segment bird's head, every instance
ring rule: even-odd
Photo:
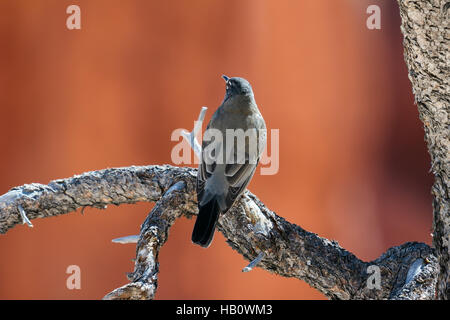
[[[250,84],[246,79],[238,77],[234,77],[230,78],[224,75],[222,77],[226,82],[226,89],[225,100],[232,97],[239,95],[249,96],[253,96],[253,93],[252,88]]]

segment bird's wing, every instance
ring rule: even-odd
[[[266,144],[266,133],[264,131],[260,140],[260,132],[255,131],[256,136],[254,142],[258,143],[258,148],[252,149],[248,146],[250,139],[246,141],[246,148],[244,152],[245,156],[243,161],[238,161],[238,152],[242,150],[236,145],[237,141],[234,142],[234,152],[228,155],[225,154],[226,164],[224,172],[226,183],[226,190],[222,190],[225,197],[221,203],[221,208],[226,207],[225,211],[229,209],[237,198],[246,188],[254,174],[257,166],[259,162],[260,156]],[[203,140],[202,147],[202,157],[197,176],[197,197],[200,204],[205,194],[205,186],[206,182],[212,175],[216,167],[216,163],[211,155],[203,151],[212,142]],[[265,128],[264,120],[257,118],[262,123],[258,123],[259,128]],[[209,194],[204,198],[204,202],[208,202]],[[227,145],[224,137],[223,146]],[[211,126],[210,122],[207,129]],[[232,163],[234,162],[242,162],[240,163]],[[224,154],[227,151],[223,150]]]
[[[196,187],[197,191],[197,198],[199,203],[201,202],[204,192],[205,184],[208,178],[210,178],[216,167],[216,163],[207,152],[204,152],[205,148],[213,141],[203,139],[202,144],[201,161],[199,165],[197,177],[197,183]],[[206,130],[210,129],[211,121],[207,126]]]
[[[240,148],[237,144],[237,140],[234,140],[234,150],[229,156],[224,172],[228,187],[226,194],[225,204],[227,208],[230,208],[239,195],[244,191],[253,176],[259,161],[260,154],[258,145],[250,147],[251,142],[258,144],[259,133],[255,130],[254,132],[250,132],[250,136],[244,138],[245,142],[245,148]],[[238,154],[239,152],[244,153],[244,161],[237,160],[240,159]]]
[[[259,158],[255,164],[247,162],[243,164],[235,164],[226,166],[225,173],[229,186],[225,201],[227,208],[230,208],[239,195],[243,192],[249,183],[254,174],[259,161]],[[232,175],[228,175],[232,172],[236,172]]]

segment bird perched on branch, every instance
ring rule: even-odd
[[[213,115],[206,129],[203,137],[201,159],[197,176],[197,193],[199,213],[195,223],[192,235],[192,241],[203,247],[208,247],[212,240],[219,215],[228,211],[236,200],[244,191],[253,176],[261,155],[266,145],[266,128],[264,120],[258,109],[250,83],[243,78],[222,76],[226,83],[226,92],[223,102]]]

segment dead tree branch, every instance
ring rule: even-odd
[[[322,238],[287,221],[270,210],[255,196],[248,191],[242,195],[233,208],[219,219],[218,229],[226,238],[229,245],[251,262],[263,251],[264,256],[258,267],[285,277],[293,277],[303,280],[329,297],[335,299],[434,299],[434,288],[437,276],[437,260],[430,247],[422,243],[407,243],[390,249],[379,258],[371,262],[364,262],[332,241]],[[105,296],[106,299],[153,299],[157,286],[158,252],[167,239],[170,226],[181,216],[191,217],[197,213],[195,185],[196,170],[165,165],[108,169],[86,173],[66,179],[55,180],[47,185],[33,184],[14,188],[0,198],[0,232],[4,233],[22,221],[19,206],[23,208],[30,220],[63,214],[87,206],[103,208],[110,204],[134,203],[140,201],[156,201],[156,204],[142,226],[136,252],[135,270],[128,276],[131,282]],[[370,285],[372,272],[369,266],[379,268],[381,281],[379,287]]]

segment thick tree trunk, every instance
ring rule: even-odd
[[[415,1],[411,0],[398,0],[402,22],[401,29],[404,36],[404,55],[420,117],[424,124],[425,136],[432,162],[431,169],[435,177],[432,193],[434,197],[433,206],[433,244],[439,260],[440,272],[437,285],[437,297],[441,299],[449,299],[450,295],[449,250],[450,235],[449,168],[449,150],[450,144],[449,140],[450,72],[450,35],[449,30],[450,2],[446,0]]]

